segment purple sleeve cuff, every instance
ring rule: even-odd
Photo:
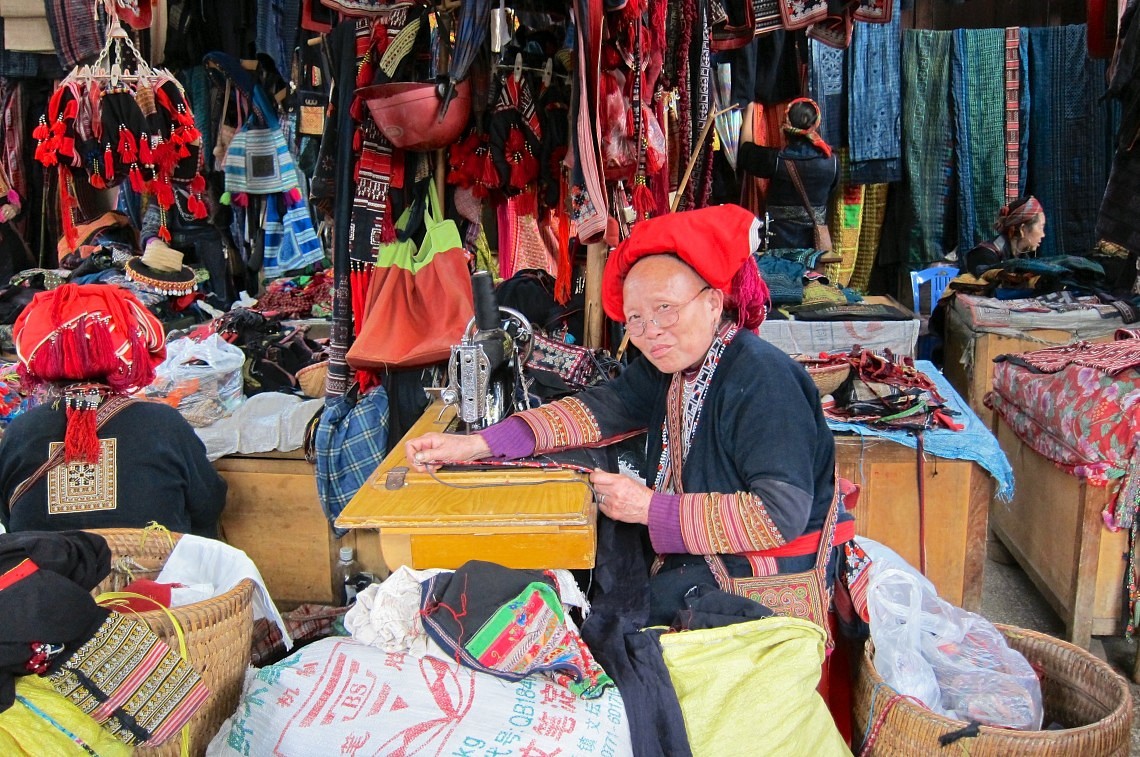
[[[522,458],[532,455],[535,449],[536,441],[535,435],[528,424],[520,418],[508,417],[508,418],[479,432],[490,448],[492,456],[497,458],[512,459]]]
[[[681,495],[654,492],[649,508],[648,523],[651,541],[655,551],[659,554],[668,554],[687,553],[681,534],[680,523],[680,511]]]

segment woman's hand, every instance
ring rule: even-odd
[[[491,456],[491,450],[481,435],[477,434],[462,435],[432,432],[405,442],[405,456],[412,469],[421,472],[439,470],[439,463],[477,460]]]
[[[0,206],[0,221],[9,222],[17,216],[20,210],[18,206],[11,203]]]
[[[614,474],[596,469],[589,476],[597,497],[599,507],[603,513],[614,520],[632,523],[648,524],[648,514],[653,491],[631,477],[621,474]]]

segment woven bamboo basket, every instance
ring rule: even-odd
[[[837,390],[849,376],[851,369],[850,363],[844,362],[834,362],[822,360],[805,355],[792,355],[794,359],[804,367],[815,384],[821,397],[831,394]]]
[[[1013,755],[1099,757],[1129,754],[1132,711],[1131,697],[1127,682],[1106,663],[1074,645],[1040,633],[1010,626],[997,625],[1012,647],[1023,654],[1035,669],[1043,671],[1042,686],[1046,725],[1060,722],[1064,730],[1020,731],[981,726],[978,736],[959,739],[949,753],[985,757],[1009,757]],[[940,716],[904,698],[896,702],[888,712],[869,754],[878,756],[934,754],[944,753],[938,737],[965,728],[968,724]],[[884,682],[873,667],[873,645],[868,641],[858,673],[854,693],[854,716],[857,735],[867,732],[868,724],[877,721],[894,691],[883,685],[877,697],[872,697],[876,685]]]
[[[205,601],[170,609],[183,630],[190,664],[199,672],[210,693],[209,698],[189,722],[191,754],[201,755],[221,725],[236,710],[246,671],[250,664],[253,621],[252,600],[255,584],[247,579],[223,594]],[[95,594],[117,590],[134,578],[153,578],[158,574],[181,534],[125,529],[92,530],[105,538],[112,553],[112,573],[95,589]],[[179,642],[170,618],[160,609],[135,615],[175,650],[179,650]],[[180,733],[156,748],[141,747],[136,750],[137,754],[175,757],[179,754],[181,737]],[[130,577],[123,568],[130,565]]]

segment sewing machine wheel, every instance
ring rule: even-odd
[[[516,345],[516,353],[519,366],[526,364],[532,354],[534,342],[533,337],[533,328],[527,318],[521,313],[515,309],[499,306],[500,314],[504,330],[510,334]]]

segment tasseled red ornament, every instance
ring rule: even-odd
[[[744,328],[755,331],[763,322],[767,314],[770,301],[770,293],[766,283],[760,275],[754,259],[750,255],[735,274],[731,282],[726,305],[737,311],[737,325]]]
[[[121,159],[124,164],[131,164],[137,162],[137,142],[135,137],[124,125],[120,125],[120,130],[118,148],[118,152]]]
[[[233,193],[231,203],[238,207],[244,208],[248,207],[249,202],[247,194],[243,192]]]
[[[67,168],[59,165],[59,196],[61,215],[61,221],[65,239],[73,249],[78,243],[78,236],[75,226],[75,215],[77,208],[77,202],[72,192],[71,175]]]
[[[557,269],[554,294],[556,302],[561,305],[565,305],[572,295],[573,267],[570,255],[570,216],[564,212],[551,213],[551,221],[557,224],[558,250]]]
[[[109,142],[105,147],[103,158],[102,172],[104,179],[108,182],[112,181],[114,176],[114,169],[113,154]]]
[[[394,212],[390,190],[386,199],[385,208],[381,218],[379,243],[383,244],[392,243],[397,241],[397,232],[393,218]]]
[[[42,141],[47,139],[50,134],[50,131],[46,119],[41,115],[37,126],[33,130],[32,135],[34,139]]]
[[[141,172],[137,164],[132,166],[129,172],[129,179],[130,185],[133,191],[139,194],[145,193],[146,185]]]
[[[635,187],[632,198],[632,204],[637,215],[638,220],[643,220],[649,218],[658,211],[656,200],[647,185],[645,178],[642,175],[635,178]]]
[[[208,215],[208,211],[205,205],[201,199],[197,194],[190,194],[187,199],[187,208],[196,219],[203,219]]]
[[[172,236],[164,220],[164,221],[160,226],[158,231],[158,235],[161,239],[169,244],[172,240]]]
[[[155,178],[151,183],[151,188],[159,205],[163,208],[169,209],[173,206],[175,199],[173,188],[168,179],[162,176]]]
[[[288,210],[293,208],[302,201],[303,197],[299,188],[293,186],[286,194],[287,206]]]
[[[201,173],[196,173],[190,183],[188,188],[195,193],[203,193],[206,189],[206,181],[204,177]]]
[[[519,214],[526,216],[537,216],[537,193],[533,188],[522,192],[515,196],[513,209]]]
[[[94,173],[89,176],[89,182],[94,188],[102,190],[106,188],[106,183],[100,174]]]
[[[145,165],[154,165],[153,150],[149,136],[144,133],[140,136],[138,154],[139,162]]]
[[[66,463],[84,462],[90,464],[98,463],[100,456],[100,444],[97,433],[97,407],[88,407],[84,399],[68,400],[66,411],[66,427],[64,445]],[[84,403],[78,407],[73,407],[73,403]]]

